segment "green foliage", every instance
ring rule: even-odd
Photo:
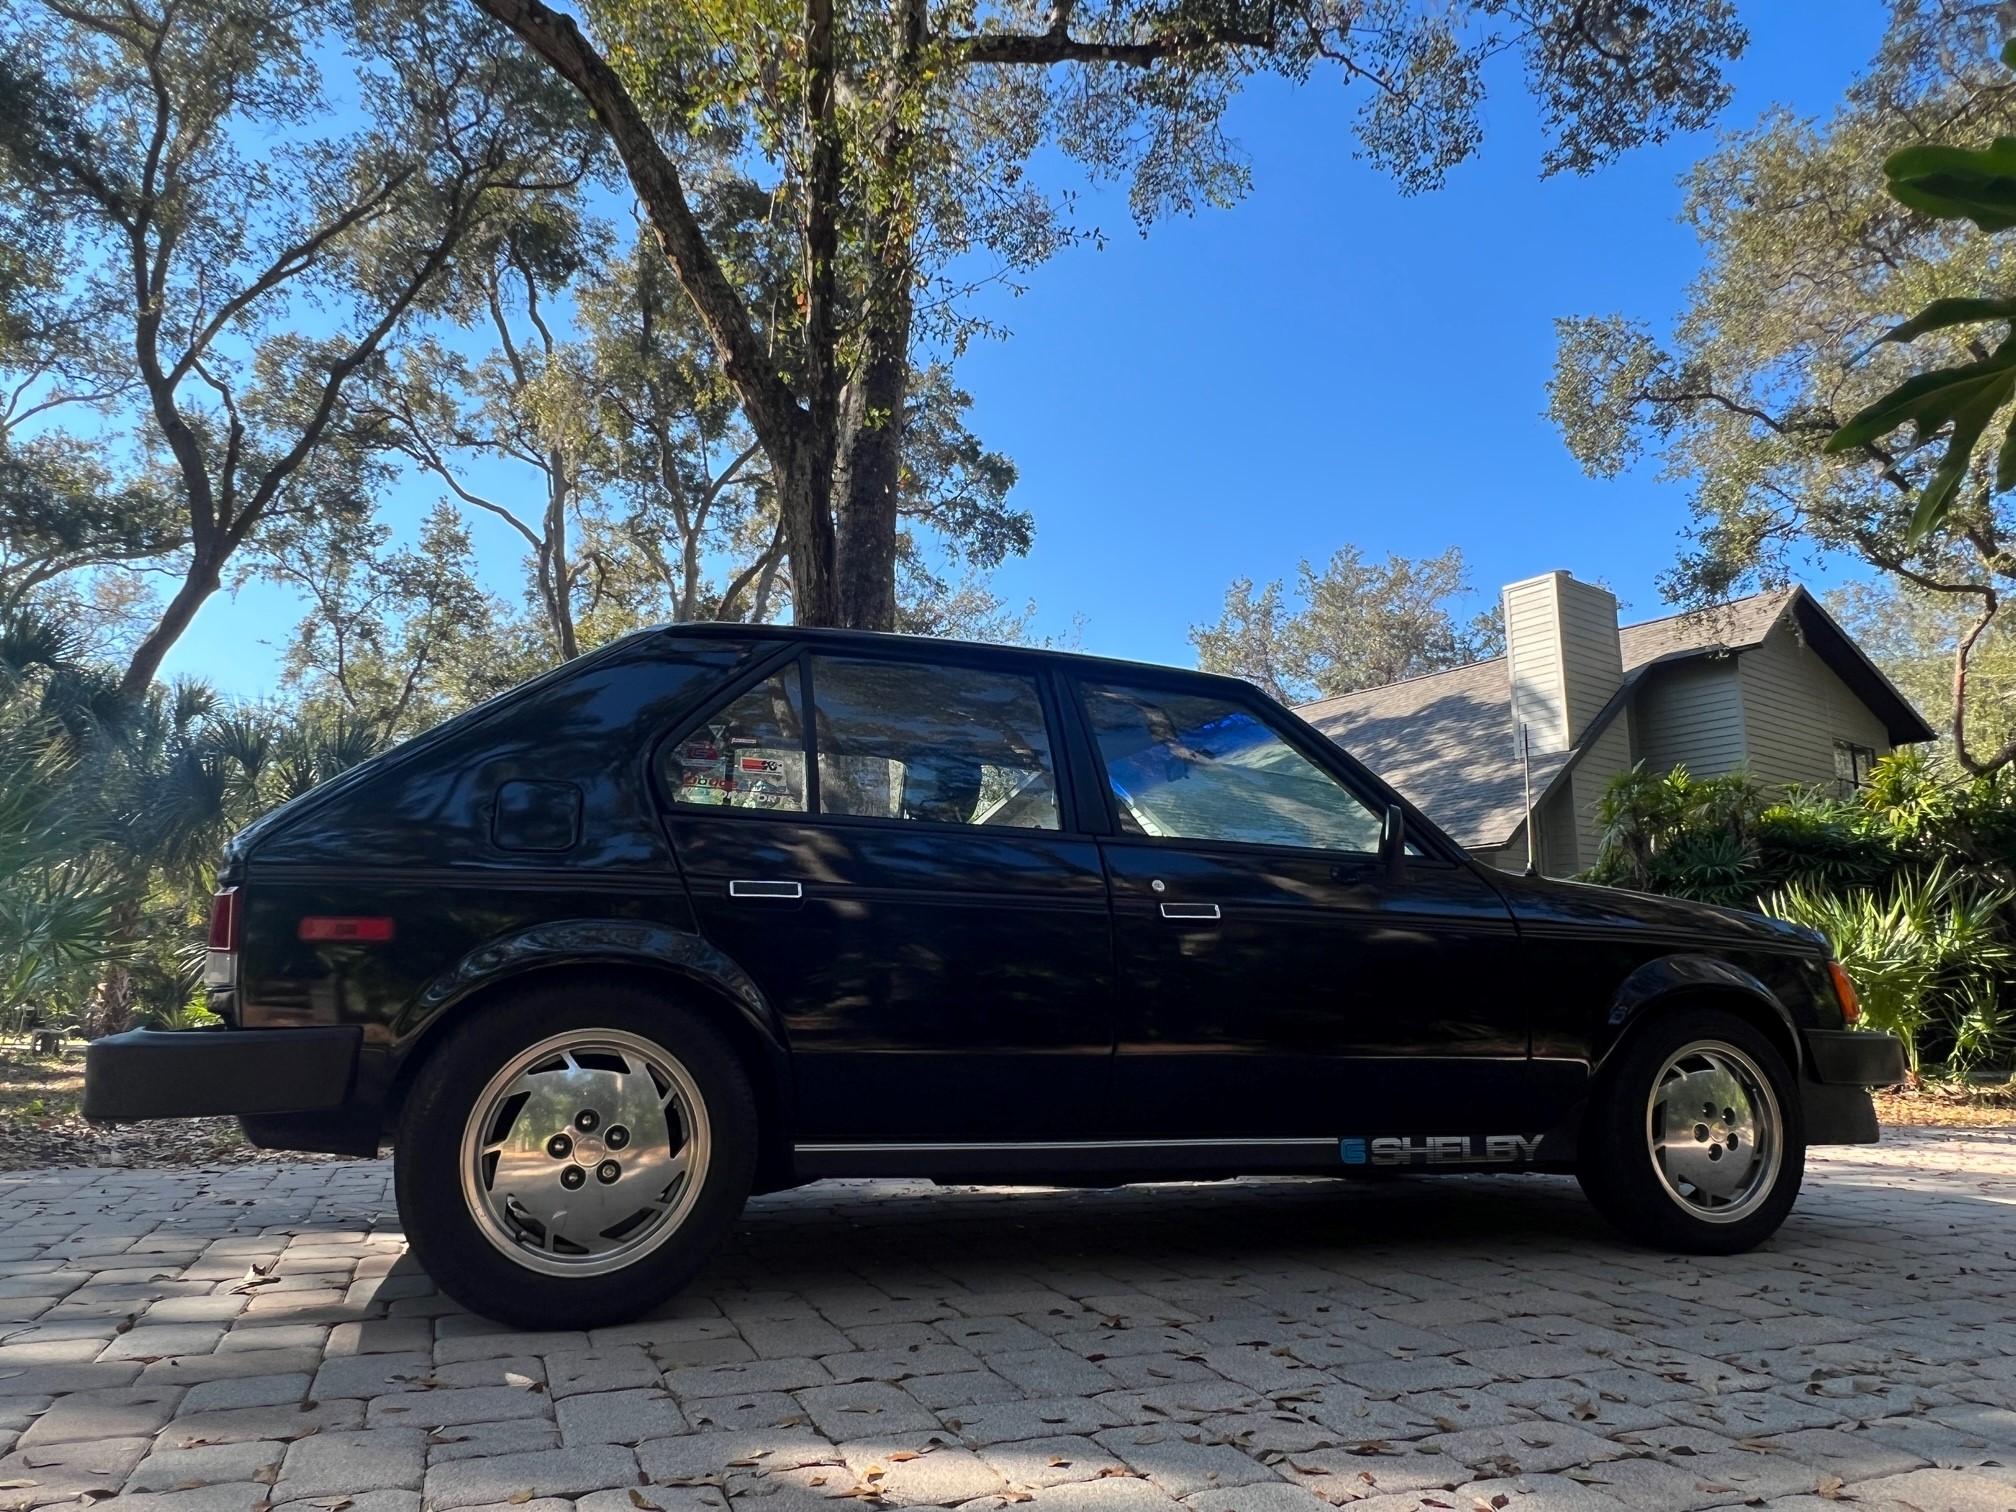
[[[2016,957],[2002,916],[2016,894],[1979,887],[1941,864],[1920,875],[1901,875],[1884,888],[1835,893],[1801,883],[1786,886],[1763,900],[1763,911],[1822,932],[1856,984],[1867,1024],[1903,1039],[1912,1075],[1918,1075],[1928,1038],[1944,1039],[1949,1070],[1963,1073],[2009,1049],[1999,1002]]]
[[[1662,587],[1675,599],[1699,604],[1782,583],[1813,558],[1844,557],[1871,567],[1890,591],[1935,605],[1920,616],[1946,666],[1931,706],[1952,702],[1956,676],[1995,652],[1998,608],[2016,586],[2015,511],[1989,468],[1966,466],[1978,440],[2005,424],[2016,379],[2016,348],[1971,321],[2009,319],[2016,302],[1982,298],[2003,286],[2001,239],[1943,215],[1990,189],[1949,177],[1953,158],[1928,143],[2016,140],[2016,89],[2001,61],[2003,12],[1957,0],[1900,0],[1874,58],[1833,114],[1817,120],[1777,110],[1724,140],[1687,175],[1681,217],[1703,245],[1706,264],[1672,319],[1653,323],[1623,313],[1561,319],[1549,409],[1570,451],[1593,476],[1614,477],[1648,451],[1693,489],[1690,543]],[[1999,712],[1996,689],[1965,686],[1950,721],[1956,761],[1980,772],[2016,761],[2016,730]],[[1903,200],[1886,190],[1885,163],[1892,165]]]
[[[157,687],[136,704],[118,695],[112,670],[79,659],[74,638],[36,615],[0,616],[0,1028],[21,1028],[29,1019],[99,1031],[126,1027],[137,1018],[165,1024],[201,1023],[202,940],[221,847],[228,835],[260,813],[376,752],[383,744],[378,729],[314,710],[228,704],[202,683]]]
[[[1701,780],[1680,769],[1660,775],[1638,767],[1613,779],[1598,807],[1605,837],[1589,881],[1764,911],[1825,933],[1862,993],[1869,1024],[1903,1036],[1915,1074],[1929,1053],[1960,1074],[1989,1063],[2006,1064],[2015,1043],[2008,999],[2016,987],[2016,898],[2016,780],[1957,776],[1918,750],[1881,758],[1866,787],[1845,798],[1805,790],[1775,796],[1741,772]]]
[[[1981,438],[1998,413],[2016,396],[2016,333],[1968,363],[1939,367],[1913,376],[1860,411],[1826,440],[1827,452],[1861,451],[1909,423],[1923,440],[1951,428],[1943,455],[1921,494],[1910,524],[1910,543],[1916,545],[1946,520]],[[1970,219],[1983,233],[2016,228],[2016,136],[1998,136],[1989,148],[1977,150],[1930,144],[1900,148],[1884,161],[1888,191],[1899,202],[1934,220]],[[1947,297],[1932,301],[1920,313],[1887,331],[1878,341],[1908,343],[1929,332],[1993,322],[2007,325],[2016,319],[2016,300],[1987,297]],[[2016,487],[2016,420],[2011,420],[1998,453],[1992,486],[2000,493]],[[2004,45],[2001,61],[2016,69],[2016,40]]]
[[[1451,605],[1472,590],[1460,547],[1417,560],[1391,554],[1383,563],[1366,560],[1358,546],[1341,547],[1320,570],[1305,559],[1298,568],[1297,607],[1288,606],[1279,580],[1258,590],[1248,577],[1231,583],[1218,622],[1189,631],[1202,669],[1246,678],[1277,697],[1293,703],[1372,687],[1495,656],[1504,648],[1496,609],[1461,623]]]

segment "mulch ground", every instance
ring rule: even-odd
[[[1898,1089],[1876,1093],[1875,1099],[1880,1120],[1885,1127],[2016,1128],[2016,1091],[2007,1085],[1988,1087],[1958,1087],[1948,1084],[1929,1083],[1916,1089]]]
[[[0,1170],[24,1170],[55,1167],[181,1167],[277,1159],[294,1160],[326,1158],[259,1150],[246,1143],[234,1119],[220,1118],[157,1121],[122,1125],[94,1125],[80,1117],[84,1063],[80,1046],[53,1057],[31,1057],[19,1050],[0,1049]]]

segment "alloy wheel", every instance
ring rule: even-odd
[[[1712,1223],[1732,1223],[1754,1211],[1772,1192],[1783,1158],[1783,1120],[1775,1090],[1755,1061],[1731,1044],[1703,1039],[1684,1046],[1668,1058],[1654,1081],[1647,1103],[1646,1130],[1653,1167],[1667,1196],[1694,1217]]]
[[[627,1032],[583,1030],[550,1037],[512,1058],[487,1082],[466,1122],[459,1152],[463,1196],[486,1239],[521,1265],[551,1275],[595,1277],[629,1266],[670,1239],[690,1212],[706,1179],[711,1147],[709,1119],[696,1082],[683,1065],[659,1045]]]

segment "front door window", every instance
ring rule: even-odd
[[[1124,832],[1159,837],[1278,845],[1312,849],[1377,853],[1381,829],[1380,816],[1243,705],[1213,695],[1096,684],[1084,688],[1086,708]]]

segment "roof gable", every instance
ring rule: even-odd
[[[1526,817],[1526,780],[1514,739],[1508,665],[1501,657],[1301,706],[1300,716],[1371,768],[1466,847],[1492,849],[1508,842]],[[1533,759],[1532,798],[1535,803],[1630,699],[1628,695],[1657,663],[1754,649],[1790,613],[1820,655],[1884,723],[1895,745],[1931,739],[1933,730],[1803,587],[1794,586],[1619,628],[1625,682],[1585,732],[1577,750]]]

